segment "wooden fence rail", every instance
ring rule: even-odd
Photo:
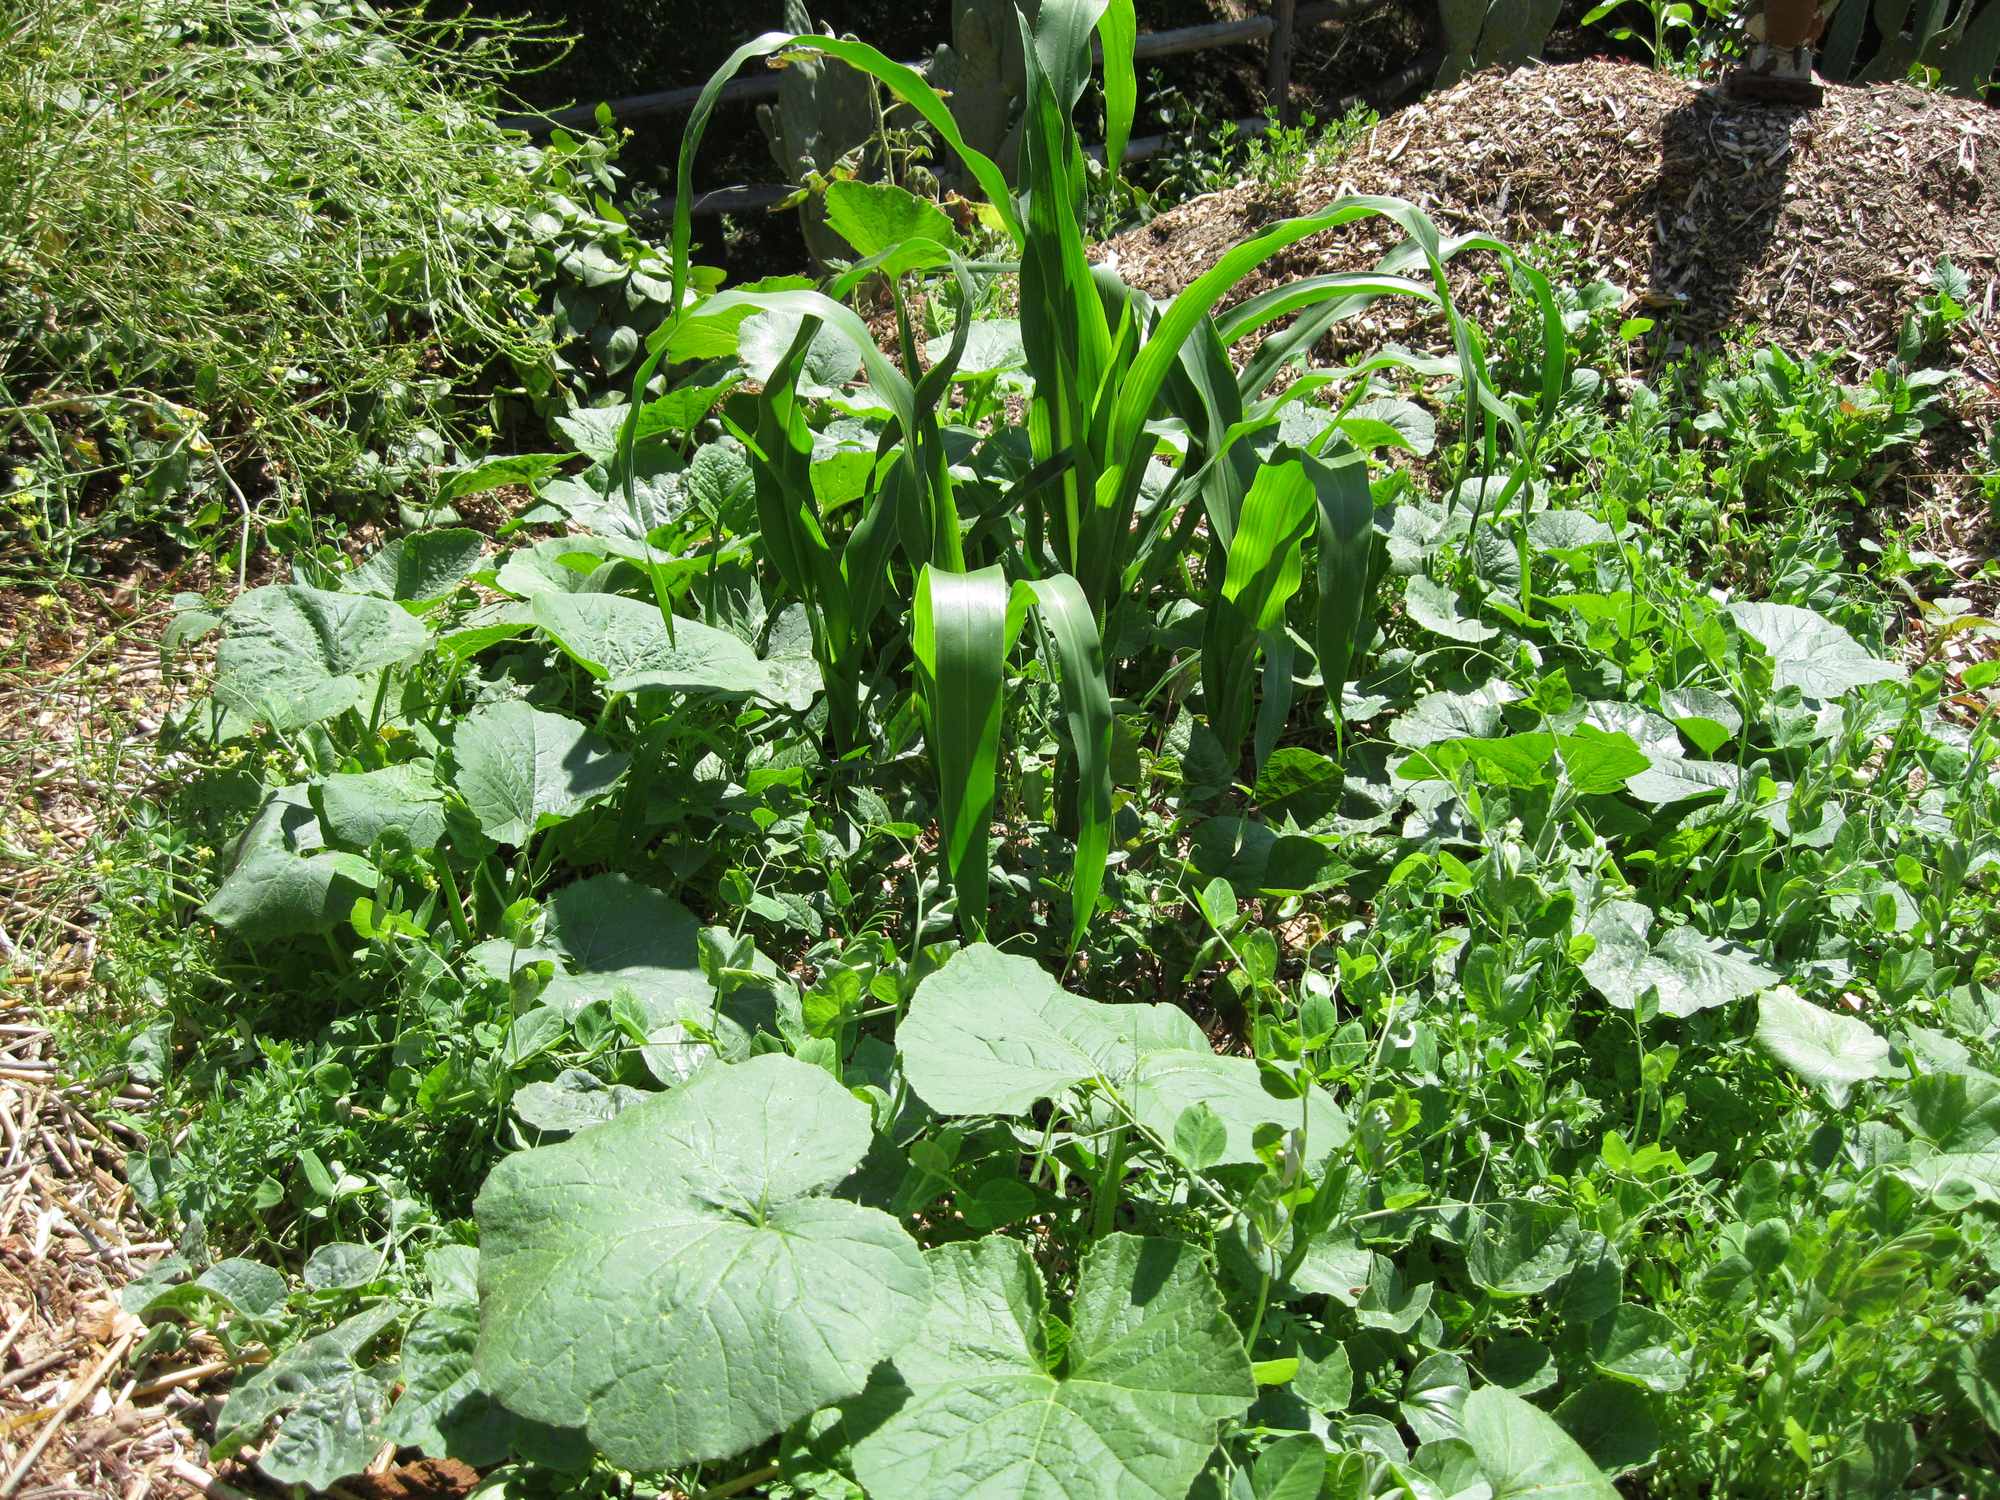
[[[1223,47],[1270,41],[1270,63],[1267,73],[1276,101],[1284,98],[1298,29],[1357,18],[1386,8],[1392,0],[1318,0],[1302,5],[1293,0],[1276,0],[1273,12],[1235,21],[1216,22],[1138,35],[1134,50],[1136,60],[1145,61]],[[687,86],[606,101],[613,118],[623,123],[688,111],[698,99],[703,86]],[[581,105],[545,114],[512,117],[505,122],[512,128],[541,134],[560,126],[594,124],[597,105]],[[734,80],[723,87],[722,102],[754,102],[777,97],[779,78],[775,71],[759,76]],[[903,64],[920,73],[929,67],[928,59]]]
[[[795,194],[791,185],[759,183],[719,188],[697,194],[690,211],[697,216],[769,209]],[[1431,50],[1399,71],[1340,101],[1340,108],[1387,103],[1436,73],[1443,60],[1443,53]],[[1159,155],[1182,137],[1159,134],[1130,139],[1122,159],[1126,163]],[[633,212],[635,220],[652,221],[671,218],[675,200],[666,197]],[[1245,135],[1262,134],[1271,124],[1266,116],[1235,120],[1236,130]],[[1102,144],[1086,147],[1086,153],[1101,161],[1104,153]]]

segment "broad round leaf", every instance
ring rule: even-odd
[[[1492,1488],[1492,1500],[1617,1500],[1617,1491],[1575,1441],[1547,1414],[1504,1389],[1490,1385],[1470,1393],[1461,1412],[1464,1439],[1470,1444]]]
[[[609,999],[616,990],[627,989],[643,1003],[657,1024],[663,1025],[694,1014],[711,1023],[716,991],[700,967],[699,922],[680,902],[623,874],[603,874],[573,882],[556,892],[549,902],[547,939],[550,947],[568,961],[571,973],[557,975],[543,992],[542,1001],[572,1016],[593,1000]]]
[[[1649,988],[1657,988],[1660,1014],[1680,1018],[1747,997],[1778,982],[1778,974],[1755,962],[1740,945],[1710,938],[1687,926],[1670,927],[1656,944],[1648,945],[1654,914],[1642,904],[1611,900],[1597,909],[1586,928],[1598,945],[1581,966],[1586,979],[1615,1007],[1631,1010]]]
[[[1859,1082],[1884,1076],[1890,1064],[1889,1045],[1862,1020],[1810,1004],[1784,985],[1767,992],[1760,1000],[1756,1040],[1767,1052],[1813,1086],[1821,1090],[1834,1106],[1843,1108],[1853,1087]]]
[[[503,845],[521,846],[537,829],[573,816],[591,798],[609,790],[629,760],[577,721],[513,700],[476,710],[465,718],[454,733],[455,784],[486,836]]]
[[[1119,1092],[1130,1112],[1149,1133],[1172,1148],[1183,1114],[1200,1104],[1224,1130],[1214,1163],[1254,1163],[1253,1132],[1262,1124],[1306,1131],[1308,1148],[1316,1157],[1348,1140],[1348,1120],[1328,1096],[1314,1088],[1301,1099],[1281,1100],[1265,1091],[1254,1060],[1215,1055],[1198,1026],[1178,1008],[1164,1005],[1104,1005],[1066,993],[1032,961],[978,944],[955,955],[921,985],[897,1036],[911,1086],[930,1107],[944,1114],[1018,1114],[1093,1077]]]
[[[535,622],[572,658],[616,692],[627,693],[649,688],[714,693],[725,696],[759,695],[783,703],[789,696],[748,643],[733,634],[690,619],[676,617],[671,634],[656,604],[616,594],[551,592],[536,595],[531,601]]]
[[[1857,686],[1877,681],[1900,680],[1906,674],[1900,665],[1871,656],[1848,632],[1810,609],[1766,602],[1740,602],[1729,605],[1730,616],[1771,656],[1774,688],[1797,687],[1804,696],[1819,699],[1835,698]]]
[[[429,637],[424,627],[405,609],[388,599],[318,590],[293,584],[255,588],[235,599],[224,616],[225,634],[217,655],[216,700],[225,707],[281,730],[300,729],[360,704],[365,691],[360,675],[410,658],[423,650]]]
[[[819,1196],[855,1169],[871,1141],[869,1111],[820,1069],[770,1053],[737,1066],[713,1065],[682,1085],[564,1143],[507,1157],[491,1174],[477,1202],[482,1310],[476,1365],[485,1388],[518,1414],[558,1426],[584,1427],[601,1452],[621,1467],[652,1470],[739,1453],[821,1406],[859,1392],[874,1367],[902,1344],[922,1313],[930,1282],[921,1253],[899,1224],[882,1212]]]
[[[418,606],[428,606],[447,596],[480,564],[486,545],[484,536],[468,528],[446,528],[416,532],[391,540],[342,580],[347,592],[368,594]]]
[[[1256,1394],[1249,1360],[1200,1252],[1183,1243],[1114,1233],[1092,1247],[1082,1268],[1064,1363],[1051,1370],[1042,1345],[1045,1295],[1039,1274],[1023,1246],[998,1237],[929,1251],[933,1290],[923,1324],[849,1413],[852,1426],[871,1428],[853,1444],[854,1471],[869,1494],[884,1496],[1003,1496],[1023,1500],[1182,1500],[1214,1448],[1217,1423],[1245,1412]]]
[[[376,888],[377,867],[357,854],[326,850],[320,826],[307,802],[308,788],[296,785],[272,793],[235,846],[230,871],[202,909],[202,915],[243,938],[258,941],[328,930],[347,918],[356,900]]]

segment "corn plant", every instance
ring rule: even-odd
[[[1135,104],[1131,0],[1054,0],[1021,25],[1027,78],[1017,194],[994,162],[965,141],[945,101],[921,76],[861,42],[802,33],[770,33],[742,46],[714,74],[691,115],[680,153],[672,247],[676,318],[656,332],[633,402],[663,359],[721,353],[754,313],[795,317],[798,333],[757,399],[756,430],[740,432],[752,454],[764,548],[772,569],[810,612],[837,745],[851,746],[862,730],[861,683],[880,652],[911,649],[940,789],[946,867],[968,932],[982,928],[1006,660],[1031,603],[1044,614],[1066,701],[1065,807],[1075,844],[1072,939],[1080,937],[1100,888],[1110,841],[1109,702],[1102,638],[1113,603],[1156,582],[1194,548],[1206,549],[1206,628],[1200,667],[1208,720],[1226,750],[1241,752],[1257,665],[1314,562],[1314,645],[1327,702],[1337,723],[1341,689],[1372,631],[1376,520],[1358,405],[1381,368],[1436,374],[1441,367],[1391,350],[1343,371],[1289,377],[1327,330],[1385,296],[1409,297],[1440,312],[1451,335],[1471,466],[1485,482],[1506,466],[1495,513],[1519,493],[1561,386],[1561,327],[1545,282],[1487,236],[1445,237],[1413,204],[1387,197],[1348,197],[1240,243],[1163,308],[1087,257],[1084,224],[1088,167],[1074,113],[1090,79],[1092,35],[1102,43],[1106,160],[1119,161]],[[996,268],[1019,276],[1021,344],[1032,385],[1025,424],[1029,461],[1004,479],[998,505],[967,524],[937,414],[964,346],[974,276],[946,219],[905,195],[877,200],[848,236],[861,258],[820,290],[735,291],[690,302],[692,167],[720,89],[748,61],[834,58],[877,80],[928,124],[980,188],[1015,257]],[[797,383],[808,351],[821,333],[848,343],[886,412],[868,489],[845,522],[829,516],[812,495],[812,441]],[[1466,250],[1491,251],[1512,263],[1545,309],[1549,384],[1530,425],[1489,380],[1479,334],[1455,311],[1445,266]],[[1374,270],[1316,277],[1221,308],[1268,260],[1302,239],[1371,217],[1387,217],[1407,239]],[[949,350],[923,370],[907,313],[905,278],[957,295],[962,314]],[[897,316],[900,371],[843,301],[870,276],[887,285]],[[1273,446],[1286,406],[1329,388],[1342,395],[1331,424],[1307,448]],[[1178,460],[1162,493],[1141,510],[1143,480],[1163,453]],[[1238,374],[1227,349],[1289,318]],[[878,629],[893,598],[913,601],[907,628],[883,643]],[[899,192],[836,183],[836,194]]]

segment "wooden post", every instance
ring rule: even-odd
[[[1269,45],[1267,76],[1267,108],[1274,108],[1280,123],[1287,126],[1293,125],[1295,113],[1290,94],[1291,75],[1296,29],[1296,0],[1273,0],[1273,25]]]

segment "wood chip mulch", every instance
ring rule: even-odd
[[[1123,278],[1160,298],[1178,291],[1234,244],[1275,219],[1315,211],[1345,192],[1410,198],[1450,232],[1482,230],[1518,246],[1551,231],[1574,241],[1597,272],[1631,292],[1635,303],[1683,345],[1752,325],[1797,353],[1841,347],[1879,362],[1941,255],[1968,273],[1989,330],[1980,375],[1993,381],[1997,363],[1990,333],[2000,252],[2000,114],[1981,104],[1902,85],[1830,86],[1820,110],[1749,104],[1634,64],[1587,61],[1479,74],[1385,119],[1360,146],[1281,195],[1248,184],[1193,200],[1107,243]],[[1301,242],[1272,261],[1236,297],[1300,276],[1366,268],[1398,238],[1380,221],[1365,221]]]

